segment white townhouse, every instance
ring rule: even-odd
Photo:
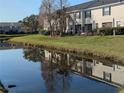
[[[90,31],[94,29],[105,27],[123,27],[124,25],[124,0],[93,0],[91,1],[77,5],[73,6],[67,8],[67,12],[70,16],[70,18],[67,18],[67,22],[66,26],[67,24],[66,30],[67,32],[71,32],[70,31],[76,34],[76,33],[81,32],[86,32]]]

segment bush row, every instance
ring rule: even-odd
[[[108,35],[113,35],[113,31],[115,31],[115,34],[118,35],[124,35],[124,27],[114,27],[110,28],[101,28],[95,31],[99,33],[97,34]]]
[[[124,35],[124,27],[113,27],[111,28],[103,28],[95,29],[90,32],[87,33],[87,35],[113,35],[114,30],[115,32],[115,34],[118,35]],[[41,34],[46,35],[50,35],[50,31],[42,30],[38,32]],[[62,35],[76,35],[71,32],[65,32],[67,33],[62,33]],[[76,36],[78,34],[77,32]],[[80,34],[80,33],[79,32],[79,34]]]

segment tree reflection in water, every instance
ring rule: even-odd
[[[39,48],[27,48],[26,50],[26,48],[22,50],[24,50],[24,54],[23,52],[24,56],[24,58],[30,61],[37,62],[39,61],[42,62],[42,58],[44,57],[44,51]]]
[[[71,76],[69,72],[70,72],[69,67],[71,67],[67,64],[66,60],[67,62],[66,58],[67,60],[67,54],[60,54],[62,53],[57,54],[54,52],[50,52],[49,58],[47,60],[45,56],[46,55],[48,54],[45,54],[45,51],[39,48],[31,48],[29,49],[24,49],[24,55],[25,59],[35,62],[41,62],[41,70],[43,79],[44,79],[47,90],[47,93],[68,93],[69,87],[70,89]]]
[[[8,91],[4,86],[0,80],[0,93],[8,93]]]
[[[112,84],[119,86],[123,85],[124,77],[124,72],[123,74],[124,68],[124,66],[118,63],[119,64],[117,64],[113,62],[109,62],[107,61],[103,62],[93,59],[88,59],[81,56],[76,56],[72,54],[63,53],[58,51],[46,50],[42,50],[42,48],[38,48],[33,47],[35,48],[30,48],[24,49],[24,56],[25,58],[34,62],[41,62],[41,68],[42,76],[45,81],[45,83],[48,93],[68,93],[69,90],[71,86],[73,73],[77,74],[81,76],[86,77],[97,80],[97,81],[102,82],[106,82],[107,84],[114,85]]]

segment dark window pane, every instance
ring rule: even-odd
[[[91,18],[91,11],[86,11],[85,14],[85,18]]]
[[[111,7],[104,7],[103,10],[103,16],[108,15],[112,14],[111,13]]]

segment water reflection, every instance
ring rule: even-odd
[[[0,93],[8,93],[8,91],[4,86],[0,80]]]
[[[81,57],[83,56],[79,56],[72,54],[62,53],[57,51],[45,50],[37,46],[35,47],[31,45],[30,46],[25,46],[24,49],[19,49],[5,50],[0,50],[0,78],[6,87],[11,84],[17,85],[16,86],[16,87],[8,90],[11,93],[83,93],[115,93],[118,91],[117,87],[111,86],[112,84],[117,85],[119,85],[124,81],[122,75],[123,77],[123,66],[119,65],[114,65],[110,62],[109,64],[105,64],[109,62],[101,62],[94,60]],[[116,71],[116,73],[120,72],[117,77],[116,80],[114,75]],[[118,71],[117,68],[121,68]],[[112,70],[107,70],[110,69]],[[107,83],[102,83],[105,82]]]
[[[65,55],[60,55],[64,57],[62,58],[60,63],[59,61],[57,58],[56,61],[58,60],[58,62],[57,64],[53,58],[46,59],[48,58],[44,57],[46,56],[46,52],[48,52],[40,49],[41,48],[35,48],[33,49],[24,49],[24,55],[25,53],[24,57],[29,60],[33,60],[31,61],[36,62],[40,61],[42,62],[41,65],[42,76],[45,81],[45,84],[47,89],[47,93],[68,93],[69,87],[70,87],[71,77],[69,71],[68,66],[64,60],[66,58],[63,58],[67,56]]]
[[[15,49],[20,48],[20,46],[19,45],[10,43],[6,41],[1,41],[0,39],[0,50]]]
[[[42,66],[41,64],[42,75],[45,81],[47,88],[51,91],[47,93],[56,93],[57,90],[59,86],[57,81],[60,80],[61,80],[61,89],[64,90],[68,90],[69,86],[70,86],[69,82],[71,82],[71,77],[70,72],[83,76],[87,77],[88,78],[96,80],[100,82],[102,82],[115,86],[120,86],[124,84],[124,66],[123,66],[119,64],[115,64],[117,63],[112,64],[112,62],[101,62],[96,60],[84,58],[79,56],[75,56],[75,55],[52,51],[50,50],[42,50],[41,48],[37,48],[33,47],[35,48],[29,48],[31,49],[25,48],[24,50],[24,54],[26,59],[31,60],[35,62],[41,62]],[[64,88],[66,89],[63,89]]]

